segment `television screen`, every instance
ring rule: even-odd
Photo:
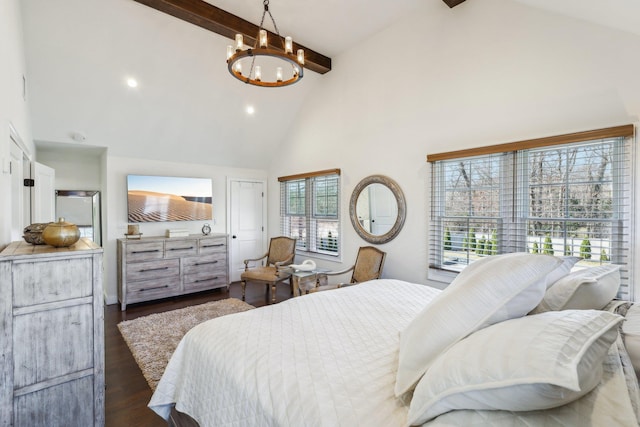
[[[208,178],[197,178],[127,175],[128,203],[128,223],[211,220],[212,220],[213,205],[212,200],[212,180]]]

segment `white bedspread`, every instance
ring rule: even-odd
[[[383,279],[351,287],[307,295],[274,305],[214,319],[192,329],[179,344],[148,406],[166,419],[175,402],[176,409],[193,417],[202,426],[405,426],[409,405],[395,398],[393,393],[398,359],[399,333],[408,323],[439,291],[433,288],[395,280]],[[633,399],[629,397],[625,381],[636,376],[625,376],[615,343],[607,359],[604,380],[595,390],[576,402],[552,410],[515,413],[496,411],[456,411],[440,416],[424,426],[492,426],[637,425]]]
[[[408,323],[439,291],[430,287],[393,280],[383,279],[345,288],[311,294],[274,305],[214,319],[192,329],[178,346],[148,406],[166,419],[172,403],[176,402],[176,409],[193,417],[202,426],[401,426],[406,422],[407,408],[394,397],[395,374],[398,362],[399,333]]]

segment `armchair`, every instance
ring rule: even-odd
[[[347,269],[339,271],[318,273],[316,282],[316,286],[311,292],[334,289],[380,278],[383,269],[386,253],[372,246],[360,247],[356,259],[355,264]],[[351,280],[347,283],[339,283],[334,285],[330,284],[324,284],[330,276],[342,275],[347,273],[352,270]]]
[[[295,255],[296,240],[288,237],[280,236],[271,239],[267,253],[257,258],[244,260],[245,270],[241,275],[242,299],[245,302],[246,282],[257,282],[265,285],[267,293],[271,290],[271,304],[276,302],[276,284],[291,278],[291,273],[283,268],[293,263]],[[265,264],[261,266],[249,267],[249,262],[254,261],[259,261],[266,258]]]

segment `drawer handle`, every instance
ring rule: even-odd
[[[205,279],[199,279],[194,282],[195,283],[206,282],[211,280],[215,280],[219,278],[220,277],[216,276],[211,278]]]
[[[140,272],[158,271],[160,270],[167,270],[169,267],[164,266],[166,267],[155,268],[147,269],[142,269],[138,271]]]
[[[154,250],[150,250],[132,251],[133,254],[152,253],[159,252],[161,251],[158,249],[152,249]]]
[[[212,264],[215,264],[219,262],[218,260],[213,260],[215,261],[208,262],[204,262],[198,263],[197,261],[194,265],[196,266]]]
[[[139,292],[143,292],[145,291],[159,289],[167,288],[170,286],[168,285],[164,285],[162,286],[147,288],[143,288],[139,289]]]
[[[211,247],[219,247],[224,246],[223,242],[222,244],[216,244],[208,245],[204,245],[202,246],[206,248]]]
[[[195,248],[192,246],[188,247],[178,248],[172,248],[168,249],[171,251],[184,250],[190,250]]]

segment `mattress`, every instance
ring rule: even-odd
[[[192,329],[179,344],[148,406],[165,419],[169,417],[172,406],[196,420],[202,426],[406,426],[408,403],[394,397],[395,376],[398,363],[399,332],[441,291],[430,287],[389,279],[381,279],[350,287],[307,295],[274,305],[210,320]],[[637,384],[633,370],[625,366],[626,353],[621,340],[611,348],[605,364],[605,375],[599,387],[578,401],[553,410],[514,413],[497,411],[455,411],[440,416],[424,426],[495,425],[598,425],[637,426]]]
[[[203,426],[259,425],[264,426],[311,426],[404,425],[408,408],[394,397],[395,372],[398,362],[399,333],[409,322],[439,291],[433,288],[395,280],[383,279],[345,288],[315,293],[292,299],[274,305],[214,319],[192,329],[179,344],[148,406],[166,419],[174,402],[178,411],[188,414]]]

